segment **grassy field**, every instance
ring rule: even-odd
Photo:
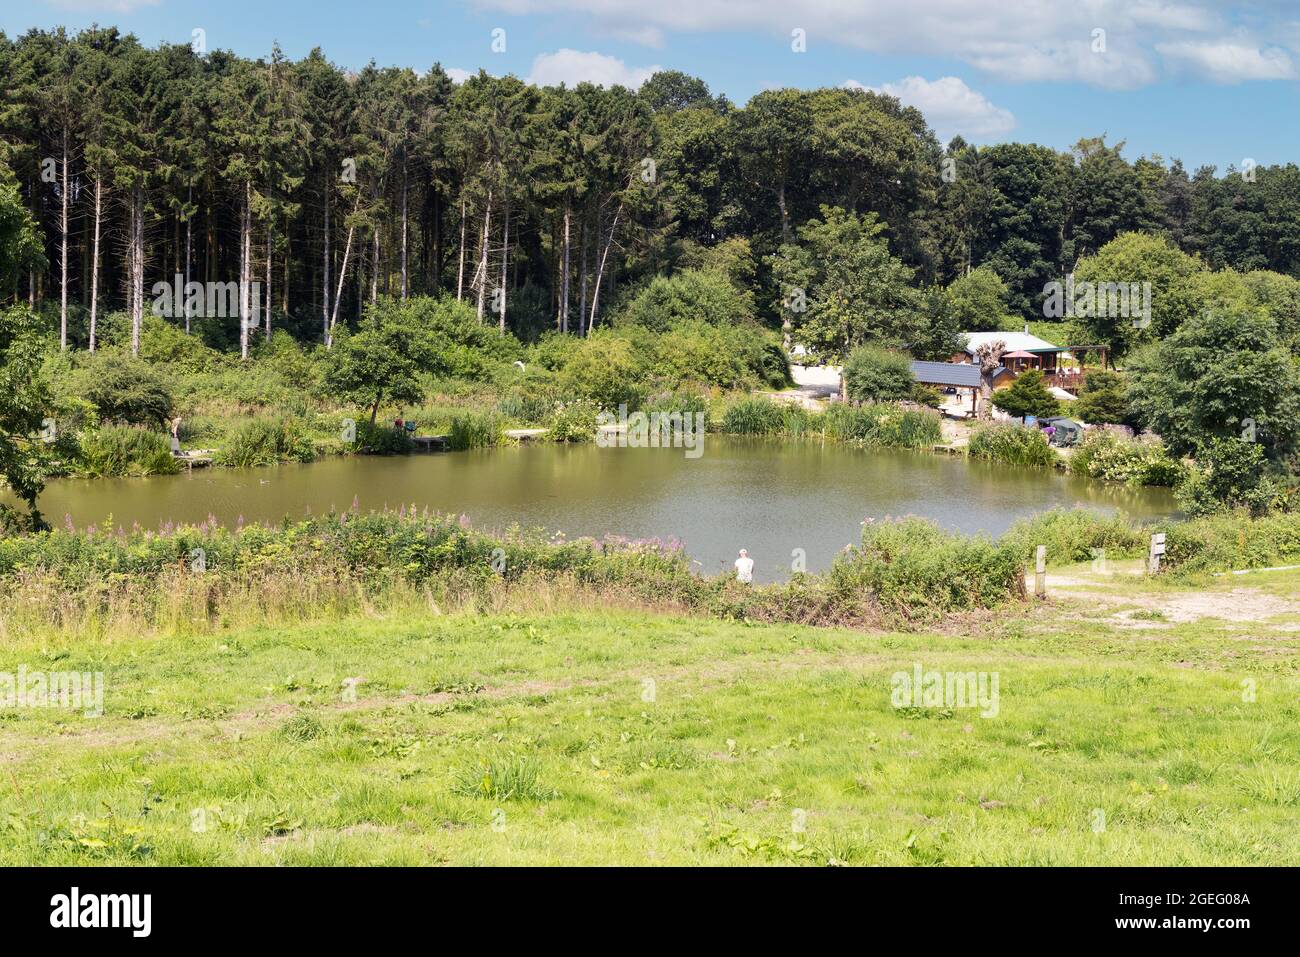
[[[1300,841],[1300,686],[1295,655],[1300,638],[1300,577],[1295,572],[1209,579],[1193,588],[1098,574],[1084,564],[1053,577],[1051,603],[934,634],[890,634],[721,622],[634,612],[371,617],[292,627],[240,629],[219,636],[83,642],[59,648],[8,638],[0,648],[0,670],[105,672],[104,715],[26,707],[0,712],[0,864],[920,864],[1292,864]],[[893,707],[891,675],[923,670],[997,673],[999,697],[995,718],[968,707]]]

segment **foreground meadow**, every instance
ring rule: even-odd
[[[1293,864],[1300,842],[1300,714],[1295,654],[1300,635],[1300,575],[1291,572],[1209,578],[1190,587],[1095,573],[1085,564],[1053,576],[1052,601],[935,633],[898,633],[717,621],[628,610],[477,615],[426,613],[235,629],[222,634],[29,643],[10,635],[0,652],[0,670],[101,671],[106,674],[103,716],[31,707],[0,712],[0,864],[1043,864]],[[997,673],[997,716],[969,708],[892,706],[890,677],[917,664],[928,670]]]

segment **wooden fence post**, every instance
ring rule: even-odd
[[[1148,562],[1148,574],[1155,575],[1159,572],[1161,556],[1165,555],[1165,533],[1156,533],[1151,536],[1150,548]]]
[[[1039,598],[1046,598],[1045,574],[1046,568],[1046,545],[1038,545],[1036,551],[1035,580],[1035,595]]]

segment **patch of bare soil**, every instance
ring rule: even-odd
[[[1209,619],[1217,619],[1230,622],[1259,622],[1285,615],[1300,615],[1300,603],[1268,594],[1257,589],[1244,587],[1225,591],[1195,591],[1151,594],[1116,594],[1087,590],[1072,591],[1061,597],[1093,603],[1103,607],[1138,606],[1137,610],[1131,609],[1111,615],[1110,620],[1118,626],[1157,628]],[[1050,584],[1062,586],[1092,584],[1086,581],[1060,576],[1050,580]],[[1159,613],[1159,617],[1144,618],[1144,613]],[[1296,626],[1280,625],[1289,631]]]

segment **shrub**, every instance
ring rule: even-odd
[[[1127,424],[1130,420],[1126,384],[1121,373],[1098,370],[1087,374],[1077,401],[1070,406],[1070,415],[1090,424]]]
[[[1014,465],[1051,466],[1057,461],[1057,454],[1050,446],[1045,435],[1039,429],[1015,424],[993,424],[978,426],[973,432],[969,441],[968,452],[972,457],[992,460]]]
[[[615,410],[622,404],[635,409],[641,398],[639,365],[634,356],[631,341],[608,332],[603,332],[590,335],[573,352],[565,363],[559,375],[559,389],[565,396],[589,399],[603,410]]]
[[[1133,557],[1143,554],[1147,544],[1147,530],[1134,524],[1122,514],[1105,515],[1085,508],[1051,510],[1016,522],[1000,540],[1013,547],[1022,561],[1030,561],[1034,556],[1038,545],[1046,545],[1048,562],[1060,564],[1080,562],[1097,557],[1095,550],[1104,550],[1110,557]]]
[[[864,527],[861,547],[836,561],[828,575],[831,592],[844,598],[867,590],[884,609],[912,618],[934,616],[957,611],[993,607],[1024,595],[1024,572],[1022,560],[1013,547],[980,537],[967,537],[943,532],[935,523],[916,517],[878,523],[869,520]]]
[[[1022,418],[1031,415],[1042,418],[1056,415],[1060,409],[1060,403],[1048,390],[1041,370],[1030,369],[1021,373],[1008,388],[996,391],[993,396],[993,405],[1009,415]]]
[[[1166,533],[1165,567],[1175,571],[1192,573],[1300,563],[1300,514],[1270,515],[1253,519],[1244,511],[1222,512],[1185,522],[1175,522],[1160,526]]]
[[[588,442],[594,439],[597,425],[596,418],[597,412],[594,406],[588,403],[571,403],[556,410],[548,424],[550,438],[558,442],[570,442],[575,443]]]
[[[874,346],[860,346],[850,354],[844,364],[843,375],[848,398],[857,401],[891,401],[905,398],[911,393],[914,383],[910,359],[904,354]]]
[[[404,429],[398,429],[388,424],[373,424],[366,420],[356,422],[356,437],[353,446],[355,451],[363,454],[384,455],[407,454],[413,451],[415,446],[413,440]]]
[[[86,357],[75,378],[82,386],[76,391],[95,406],[102,421],[142,426],[164,426],[173,415],[173,397],[162,376],[150,364],[126,356],[106,352]]]
[[[1177,489],[1177,496],[1180,506],[1191,515],[1207,515],[1219,511],[1243,509],[1259,516],[1268,510],[1278,489],[1275,482],[1267,475],[1264,450],[1261,445],[1234,438],[1212,440],[1204,446],[1198,454],[1195,467]]]
[[[1144,486],[1174,486],[1181,480],[1184,470],[1180,462],[1171,458],[1161,443],[1125,440],[1109,430],[1094,429],[1088,432],[1070,460],[1070,469],[1072,473],[1098,479]]]
[[[128,476],[144,476],[177,473],[182,466],[171,453],[169,438],[162,434],[131,426],[105,426],[98,429],[85,431],[79,436],[77,458],[78,472],[91,477]]]
[[[282,416],[278,417],[258,417],[245,422],[229,435],[217,458],[221,464],[237,467],[265,466],[287,461],[307,462],[315,458],[315,448],[305,422],[297,418]]]
[[[753,303],[721,271],[687,269],[670,276],[657,276],[630,301],[615,323],[638,325],[656,332],[664,332],[683,323],[701,323],[730,326],[746,323],[753,318]]]

